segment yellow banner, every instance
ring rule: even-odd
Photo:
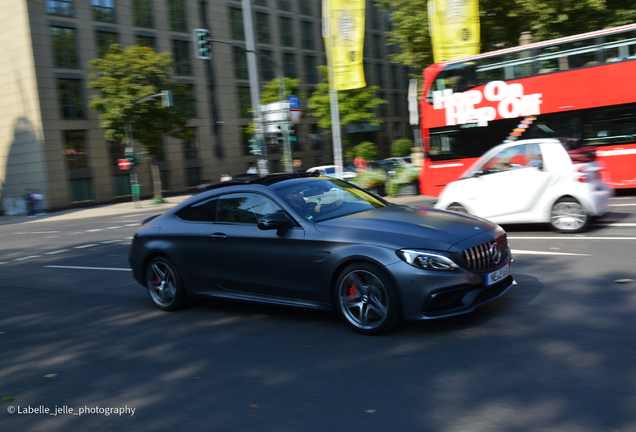
[[[328,58],[333,66],[334,78],[334,89],[339,90],[345,90],[366,87],[363,65],[363,52],[365,17],[365,0],[324,0],[323,5],[323,20],[328,21],[327,28],[328,34],[324,35]],[[331,44],[334,48],[331,53]],[[331,43],[329,37],[331,35]]]
[[[434,60],[436,63],[475,55],[480,53],[480,36],[478,0],[428,0],[429,30],[433,47]]]

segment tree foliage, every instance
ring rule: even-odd
[[[88,86],[100,92],[91,97],[90,108],[100,113],[100,126],[104,129],[106,140],[117,142],[127,142],[126,123],[131,122],[134,140],[143,144],[147,153],[152,157],[158,156],[162,150],[162,136],[166,135],[181,139],[189,139],[189,131],[186,127],[189,109],[194,104],[194,98],[190,90],[185,84],[172,82],[169,68],[174,64],[170,53],[156,53],[151,47],[131,46],[122,51],[118,44],[112,44],[110,52],[102,58],[91,60],[88,65],[99,72],[90,75],[91,81]],[[161,92],[163,90],[173,91],[174,108],[163,108],[160,96],[139,104],[142,99]]]
[[[520,34],[526,31],[531,32],[535,42],[597,30],[636,22],[636,5],[633,1],[621,0],[514,0],[510,1],[492,0],[479,0],[482,53],[518,45]],[[390,55],[393,61],[411,66],[420,71],[434,62],[429,34],[427,7],[428,0],[380,0],[376,3],[390,14],[393,29],[389,33],[389,44],[399,44],[400,53]]]
[[[267,104],[277,102],[281,100],[280,94],[281,90],[280,79],[276,78],[263,85],[261,91],[261,104]],[[284,101],[289,95],[295,94],[295,90],[299,88],[299,79],[288,78],[283,78],[284,88]],[[302,94],[298,97],[305,97]]]
[[[375,125],[382,124],[381,120],[376,118],[376,114],[371,111],[388,101],[375,97],[375,95],[380,88],[376,86],[369,86],[363,88],[350,90],[338,91],[338,102],[341,126],[353,123],[369,123]],[[319,118],[318,126],[323,129],[327,130],[331,130],[331,113],[328,74],[327,66],[320,66],[317,68],[323,76],[323,81],[316,85],[316,89],[312,94],[308,101],[309,107],[312,111],[314,117]]]
[[[412,140],[405,138],[401,138],[396,140],[392,143],[391,152],[392,156],[397,157],[403,157],[410,156],[412,147],[414,145]]]

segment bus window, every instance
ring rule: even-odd
[[[636,142],[636,107],[630,109],[606,110],[596,113],[584,127],[584,144],[597,146],[602,145],[628,144]]]
[[[441,71],[436,77],[432,87],[431,86],[431,91],[441,91],[447,89],[451,89],[455,92],[462,92],[476,86],[475,79],[475,63],[470,62],[451,65]]]

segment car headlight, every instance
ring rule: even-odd
[[[455,263],[443,252],[423,250],[403,249],[397,250],[397,255],[405,262],[415,267],[427,270],[450,271],[458,269],[460,267]]]

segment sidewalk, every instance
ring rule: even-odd
[[[136,208],[132,201],[113,204],[97,205],[93,207],[89,207],[63,210],[58,212],[51,212],[44,216],[28,217],[24,215],[6,216],[4,215],[0,216],[0,225],[7,225],[21,223],[37,223],[41,221],[79,219],[109,215],[121,215],[138,213],[143,212],[150,215],[164,212],[194,195],[195,194],[186,194],[188,195],[173,196],[164,198],[165,203],[161,204],[154,204],[152,199],[146,199],[139,202],[140,206]],[[387,201],[399,204],[422,206],[427,205],[426,201],[436,200],[435,197],[421,195],[392,198],[390,197],[382,197]]]

